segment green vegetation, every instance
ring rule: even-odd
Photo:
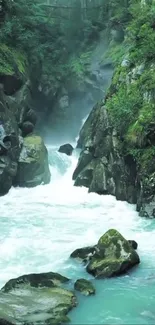
[[[90,0],[88,11],[80,6],[82,2],[72,0],[70,9],[70,1],[56,1],[48,3],[42,0],[18,0],[8,1],[4,0],[4,18],[1,27],[0,41],[2,45],[0,49],[0,74],[16,74],[18,69],[20,73],[24,73],[27,65],[29,68],[29,75],[34,85],[39,83],[41,89],[45,90],[52,89],[52,93],[55,94],[60,86],[72,78],[72,76],[76,78],[80,81],[89,67],[92,45],[98,40],[100,31],[104,28],[103,19],[100,8],[97,9],[91,8],[92,4]],[[100,0],[102,5],[104,0]]]
[[[15,74],[20,73],[23,75],[26,73],[27,65],[27,59],[24,53],[18,51],[13,48],[9,47],[5,44],[1,43],[3,44],[0,44],[0,74],[5,75],[11,75]]]
[[[107,102],[107,107],[110,113],[111,119],[122,141],[122,146],[124,154],[130,154],[133,156],[141,170],[142,171],[146,171],[148,167],[152,171],[151,162],[155,158],[154,135],[155,127],[153,123],[155,119],[155,59],[154,55],[155,49],[155,4],[152,2],[141,5],[141,1],[133,1],[129,8],[130,18],[126,27],[125,40],[120,49],[120,53],[125,53],[124,60],[127,58],[125,65],[119,65],[116,70],[114,75],[112,84],[109,90]],[[114,57],[115,51],[114,47],[110,49]],[[115,63],[119,62],[116,55]]]

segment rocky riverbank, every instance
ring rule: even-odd
[[[9,280],[0,291],[0,324],[5,325],[50,325],[54,324],[56,325],[70,322],[68,313],[75,307],[78,307],[78,292],[85,296],[97,294],[95,287],[95,280],[92,282],[86,279],[77,279],[74,284],[74,281],[60,274],[52,272],[46,273],[34,274],[28,274]],[[86,271],[97,278],[106,278],[115,277],[127,273],[134,266],[140,262],[139,256],[133,247],[135,247],[135,241],[127,241],[116,229],[111,229],[103,235],[95,246],[78,249],[71,254],[71,258],[80,259],[86,267]]]
[[[50,180],[50,173],[48,163],[48,154],[42,139],[33,133],[36,121],[36,113],[30,108],[28,100],[30,90],[28,84],[26,84],[15,93],[6,95],[4,91],[4,84],[1,84],[0,97],[0,195],[4,195],[8,192],[12,185],[21,186],[35,186],[41,184],[47,184]]]
[[[73,177],[76,186],[87,186],[90,192],[95,192],[99,194],[110,194],[115,195],[118,200],[124,200],[137,205],[137,211],[144,217],[155,217],[155,191],[154,182],[155,170],[154,165],[155,153],[154,149],[155,137],[154,116],[155,118],[154,95],[154,65],[155,65],[153,53],[154,43],[150,40],[155,38],[154,27],[152,14],[153,4],[149,4],[145,3],[136,7],[131,4],[129,8],[132,18],[128,24],[126,31],[126,36],[124,41],[125,51],[124,57],[120,65],[116,68],[111,85],[107,93],[105,100],[100,102],[96,105],[82,128],[77,146],[81,149],[81,153],[78,164],[74,172]],[[147,40],[148,33],[150,41]]]

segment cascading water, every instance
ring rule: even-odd
[[[155,235],[155,225],[154,220],[141,219],[136,212],[134,206],[118,201],[113,196],[102,196],[92,193],[88,194],[87,189],[74,187],[72,180],[72,173],[77,162],[77,156],[68,157],[57,152],[57,147],[48,147],[52,178],[49,185],[28,189],[12,188],[8,195],[1,198],[0,229],[0,274],[0,286],[4,285],[9,279],[26,273],[56,271],[73,279],[84,277],[92,280],[96,288],[96,295],[92,297],[86,297],[78,296],[79,304],[71,313],[72,324],[154,324],[155,320],[154,304],[155,292],[155,273],[154,269],[155,259],[154,241]],[[69,258],[70,253],[76,248],[96,243],[100,236],[110,228],[116,228],[128,239],[135,239],[139,245],[138,251],[142,263],[125,276],[113,279],[103,280],[93,280],[81,265]],[[4,302],[0,298],[0,315],[4,308]]]

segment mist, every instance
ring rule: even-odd
[[[104,40],[102,36],[97,45],[93,51],[91,57],[91,63],[89,69],[89,74],[84,77],[84,81],[82,87],[79,85],[74,89],[69,85],[64,85],[66,86],[59,98],[53,106],[51,113],[49,113],[49,110],[44,108],[42,115],[40,112],[40,118],[38,123],[38,127],[39,131],[44,138],[46,143],[53,144],[62,144],[68,142],[75,142],[76,138],[77,138],[84,121],[91,111],[94,106],[99,100],[104,99],[108,87],[109,87],[113,73],[113,65],[109,62],[103,65],[102,59],[107,49],[108,44]],[[65,112],[65,121],[60,117],[57,118],[57,114],[58,104]]]

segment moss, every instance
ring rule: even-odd
[[[121,234],[116,230],[115,229],[111,229],[109,230],[99,239],[98,244],[99,245],[106,245],[108,247],[111,243],[112,241],[116,242],[116,240],[122,239],[120,240],[125,240]]]
[[[20,52],[13,48],[9,47],[5,44],[1,43],[3,44],[0,44],[0,74],[3,75],[15,75],[19,73],[24,76],[27,72],[27,59],[24,53]]]
[[[126,54],[128,50],[128,49],[124,44],[120,43],[111,42],[110,46],[109,46],[107,51],[105,53],[102,59],[104,63],[107,60],[111,59],[113,64],[113,65],[117,67],[121,62],[123,58]]]
[[[147,149],[142,150],[141,154],[139,158],[137,158],[137,162],[138,160],[140,167],[141,165],[141,169],[143,172],[148,170],[151,166],[153,162],[153,166],[155,162],[155,146],[151,146],[150,148],[145,148]],[[154,166],[153,167],[154,169]]]
[[[68,67],[72,74],[76,77],[78,82],[81,83],[84,81],[85,77],[88,73],[90,68],[91,61],[92,51],[86,51],[88,52],[81,53],[78,57],[74,55],[70,58],[68,65]]]
[[[107,100],[106,105],[110,115],[113,124],[120,135],[125,135],[128,128],[135,120],[138,114],[139,109],[141,106],[142,102],[142,98],[140,90],[137,83],[135,83],[131,84],[130,89],[127,85],[123,80],[118,86],[118,88],[116,88],[116,92]]]
[[[88,296],[89,295],[95,294],[95,289],[91,282],[85,279],[79,279],[75,282],[74,286],[75,290],[79,291],[80,292],[84,295]]]
[[[119,274],[119,271],[121,267],[122,263],[124,263],[124,259],[123,258],[117,259],[108,258],[106,259],[101,259],[95,260],[97,259],[92,259],[92,260],[87,267],[87,271],[90,273],[91,273],[97,277],[109,277],[114,276],[117,274]]]
[[[32,136],[28,136],[24,138],[24,144],[27,145],[41,146],[43,145],[43,141],[41,137],[39,136],[34,135]]]

